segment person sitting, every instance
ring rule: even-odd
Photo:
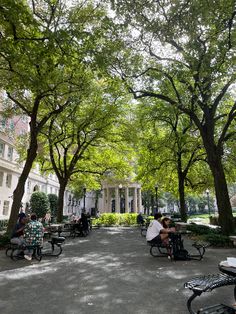
[[[27,220],[26,215],[19,215],[19,219],[17,223],[14,228],[12,233],[10,242],[13,244],[17,244],[19,246],[24,245],[25,243],[23,235],[25,226],[26,226]],[[19,250],[18,254],[22,253]]]
[[[164,229],[168,229],[170,234],[170,232],[174,232],[176,231],[175,227],[170,227],[171,221],[172,220],[168,217],[164,217],[161,221],[161,223]],[[164,244],[168,244],[169,242],[169,238],[167,238],[162,241]]]
[[[144,224],[144,219],[142,215],[142,212],[139,212],[138,216],[137,214],[137,224],[142,225]]]
[[[31,219],[27,224],[25,227],[24,232],[24,238],[26,245],[35,246],[37,245],[42,246],[43,244],[43,226],[41,222],[37,221],[37,217],[36,214],[32,213],[31,215]],[[33,250],[29,249],[27,254],[24,255],[25,259],[30,260],[32,259],[32,251]]]
[[[160,221],[162,215],[161,213],[158,213],[154,214],[154,220],[150,222],[149,226],[147,230],[146,238],[147,242],[151,243],[155,243],[159,244],[162,243],[166,244],[166,238],[168,241],[168,234],[174,231],[170,228],[164,228]]]

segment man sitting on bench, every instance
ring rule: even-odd
[[[166,243],[166,239],[168,238],[168,234],[174,231],[170,228],[164,228],[160,221],[159,220],[161,219],[162,215],[161,213],[157,213],[155,214],[154,215],[154,220],[150,222],[149,226],[147,230],[146,238],[147,242],[151,243],[152,244],[157,244]]]

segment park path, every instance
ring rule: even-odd
[[[15,262],[4,256],[4,251],[0,251],[0,313],[5,314],[128,314],[187,314],[186,302],[191,292],[183,288],[184,282],[197,275],[219,272],[216,265],[228,256],[234,256],[236,249],[215,249],[209,248],[203,261],[184,261],[172,262],[165,258],[154,258],[150,256],[148,246],[137,228],[102,228],[93,230],[89,236],[85,238],[66,239],[62,255],[58,258],[43,258],[41,262],[21,260]],[[202,305],[224,302],[233,305],[233,287],[224,287],[204,295],[195,303],[198,308]],[[188,247],[188,240],[184,242]]]

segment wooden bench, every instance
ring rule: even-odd
[[[222,304],[213,305],[199,310],[200,311],[196,312],[192,309],[192,302],[196,297],[201,295],[204,292],[209,292],[217,288],[230,285],[236,285],[236,281],[236,277],[221,273],[216,274],[211,274],[203,276],[200,276],[193,278],[184,284],[184,287],[189,289],[194,293],[190,297],[187,302],[187,306],[189,313],[194,314],[227,313],[235,313],[235,309],[229,306]],[[234,297],[236,301],[236,286],[234,288]]]

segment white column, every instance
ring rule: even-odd
[[[129,213],[129,188],[127,187],[125,187],[125,212],[128,213]]]
[[[138,209],[139,213],[142,209],[142,201],[141,192],[141,188],[138,188],[137,191],[138,196],[137,194],[137,197]]]
[[[107,212],[110,213],[111,213],[111,190],[108,186],[107,191]]]
[[[103,188],[102,200],[103,208],[103,212],[106,213],[107,211],[107,188]]]
[[[135,186],[133,194],[133,205],[134,213],[137,213],[137,189]]]
[[[115,211],[116,213],[120,213],[120,203],[119,192],[119,188],[117,187],[115,187]]]

